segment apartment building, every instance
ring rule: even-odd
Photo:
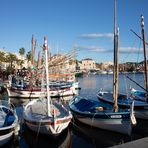
[[[92,70],[96,69],[96,62],[93,60],[89,58],[85,58],[87,59],[83,59],[81,64],[80,65],[80,70],[86,71],[87,70]]]

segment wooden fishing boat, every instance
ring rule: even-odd
[[[148,119],[148,103],[144,101],[135,99],[133,99],[133,96],[129,96],[124,94],[118,94],[118,102],[117,102],[119,107],[122,108],[127,109],[125,108],[129,109],[133,101],[134,101],[134,113],[136,118],[144,119]],[[112,105],[114,104],[114,101],[112,97],[113,93],[111,92],[106,92],[102,90],[98,92],[97,96],[99,100],[105,103],[108,103]]]
[[[38,98],[41,94],[42,96],[41,88],[33,87],[34,88],[29,87],[31,88],[27,88],[13,87],[7,87],[8,96],[11,98]]]
[[[21,84],[23,85],[16,85],[8,86],[7,88],[8,96],[14,98],[38,98],[41,94],[42,96],[44,92],[41,91],[41,86],[29,86],[28,84],[28,86]],[[63,83],[55,82],[54,83],[50,83],[49,85],[50,89],[50,96],[53,97],[62,97],[66,96],[77,95],[77,90],[79,87],[79,83],[77,82],[71,82],[65,83],[67,82]]]
[[[18,118],[14,107],[12,103],[11,105],[8,101],[4,100],[0,100],[0,146],[1,146],[7,143],[13,136],[17,131],[18,133],[19,127],[18,122]]]
[[[146,43],[147,45],[146,40],[145,32],[144,23],[144,17],[145,16],[141,15],[141,25],[142,31],[141,29],[142,37],[143,38],[141,38],[143,42],[144,59],[144,69],[145,83],[145,88],[139,85],[137,86],[139,86],[144,90],[137,90],[133,88],[131,90],[132,96],[133,94],[134,99],[138,99],[148,102],[148,69],[147,62],[147,58]]]
[[[148,119],[148,108],[147,97],[147,93],[143,91],[139,90],[135,90],[133,87],[131,90],[131,95],[118,94],[117,99],[118,97],[117,101],[118,100],[117,104],[122,108],[129,108],[132,102],[134,101],[134,109],[136,118],[144,119]],[[112,93],[110,92],[106,92],[102,90],[100,90],[97,95],[99,99],[100,100],[107,103],[114,104],[114,99],[110,96],[112,96]],[[141,20],[142,32],[145,32],[143,31],[144,27],[143,24],[144,26],[144,18],[145,17],[141,16]],[[147,90],[148,88],[147,83],[146,85],[146,89],[144,90]],[[145,65],[147,65],[146,62]]]
[[[77,96],[72,99],[69,104],[70,108],[71,111],[74,117],[80,121],[91,126],[97,127],[103,129],[130,135],[132,130],[132,125],[134,125],[136,124],[136,120],[134,115],[133,106],[134,102],[133,101],[130,109],[122,109],[122,110],[118,108],[117,100],[118,90],[118,35],[119,35],[116,29],[116,19],[114,19],[114,66],[114,81],[113,85],[114,91],[112,95],[110,96],[112,100],[113,98],[114,100],[114,106],[110,106],[101,102],[95,101],[91,98],[91,99],[82,98]],[[116,0],[114,0],[114,8],[115,8],[114,12],[116,12]],[[116,13],[114,13],[114,18],[116,18]]]
[[[8,96],[12,98],[36,98],[41,97],[39,96],[43,94],[43,92],[41,90],[41,88],[37,88],[35,87],[31,88],[27,88],[21,89],[22,88],[10,87],[12,88],[7,88]],[[51,97],[62,97],[67,96],[76,95],[76,91],[73,90],[73,87],[66,86],[62,87],[58,88],[60,87],[55,88],[57,87],[51,87],[50,90]]]
[[[43,88],[42,91],[43,91],[45,95],[44,96],[40,96],[40,98],[29,102],[24,108],[23,116],[26,124],[30,129],[38,133],[40,133],[55,136],[59,135],[63,130],[67,128],[71,120],[72,116],[70,112],[60,103],[56,101],[54,102],[52,101],[50,96],[48,72],[48,67],[47,42],[46,37],[44,37],[44,45],[43,47],[45,54],[44,53],[45,59],[45,72],[46,84],[46,88]]]
[[[133,123],[131,122],[131,118],[135,118],[134,117],[133,111],[133,107],[130,112],[128,109],[124,109],[124,110],[121,109],[116,112],[113,111],[112,106],[105,104],[101,102],[90,99],[84,98],[79,96],[75,96],[70,102],[70,109],[75,119],[76,119],[85,124],[95,127],[107,130],[130,135],[132,130],[132,124],[134,124],[135,124],[135,121],[132,119],[133,121]]]

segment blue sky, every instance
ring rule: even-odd
[[[47,36],[48,44],[52,53],[65,53],[69,51],[74,48],[78,49],[78,53],[76,58],[80,60],[86,58],[91,58],[100,63],[107,61],[113,61],[113,8],[114,0],[0,0],[0,49],[3,49],[9,52],[18,52],[20,47],[24,47],[27,52],[31,50],[31,38],[33,33],[37,43],[37,51],[39,51],[40,47],[43,43],[43,38],[45,34]],[[145,30],[148,34],[148,12],[147,8],[148,4],[148,0],[117,0],[117,25],[120,29],[119,46],[120,50],[119,57],[120,62],[133,61],[139,61],[143,60],[142,43],[129,29],[133,29],[137,34],[141,35],[140,19],[140,15],[143,14],[145,19]],[[145,36],[148,38],[148,35]]]

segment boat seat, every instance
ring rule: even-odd
[[[87,111],[87,110],[95,105],[94,103],[85,99],[80,100],[77,104],[76,102],[76,107],[81,111]]]
[[[7,114],[5,118],[5,121],[3,126],[6,127],[4,126],[9,126],[14,122],[15,118],[13,115]]]
[[[128,98],[124,95],[120,94],[118,97],[118,99],[125,99]]]
[[[135,92],[134,93],[134,94],[140,97],[146,97],[146,93],[144,92],[137,91]]]
[[[3,110],[6,114],[5,120],[3,126],[3,127],[8,126],[9,126],[14,122],[15,118],[12,112],[6,108],[2,107],[4,108],[2,108]]]

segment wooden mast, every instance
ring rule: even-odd
[[[47,97],[47,112],[48,116],[51,116],[51,112],[50,109],[51,111],[50,106],[50,100],[49,87],[49,83],[48,70],[48,53],[47,40],[45,35],[44,40],[44,44],[43,48],[44,46],[45,56],[45,64],[46,78],[46,83]]]
[[[38,52],[38,57],[37,66],[38,70],[41,66],[41,51]]]
[[[31,46],[32,44],[31,49],[31,53],[32,51],[31,56],[31,63],[33,66],[34,62],[34,43],[35,45],[34,40],[34,35],[32,35],[32,37],[31,44],[32,42]]]
[[[118,96],[118,33],[116,29],[117,29],[116,26],[116,0],[114,0],[114,68],[113,83],[113,92],[114,106],[114,112],[117,112],[118,110],[117,98]]]
[[[31,48],[31,64],[34,65],[34,60],[35,52],[36,48],[37,40],[34,41],[34,35],[32,35],[31,44],[32,45]]]
[[[142,31],[141,29],[142,37],[143,44],[144,56],[144,65],[145,71],[144,69],[145,73],[145,87],[147,93],[148,91],[148,72],[147,63],[147,59],[146,55],[147,57],[146,50],[146,40],[144,26],[144,17],[145,16],[141,15],[141,27]],[[147,98],[148,96],[148,95],[146,96]],[[148,101],[148,98],[147,99]]]

